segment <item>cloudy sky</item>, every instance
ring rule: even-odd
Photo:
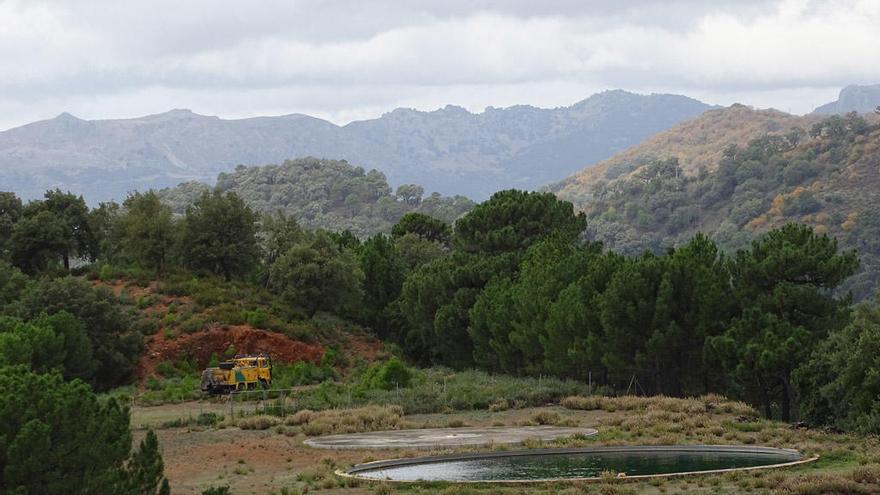
[[[802,113],[833,99],[843,85],[880,83],[880,0],[659,2],[599,0],[510,0],[506,1],[422,0],[337,1],[145,0],[139,2],[112,0],[0,0],[0,130],[66,112],[88,119],[129,117],[181,108],[229,118],[306,112],[341,124],[378,115],[400,106],[429,110],[453,103],[477,112],[488,106],[527,104],[545,107],[568,105],[603,89],[621,88],[642,93],[665,92],[684,94],[715,104],[741,103]]]

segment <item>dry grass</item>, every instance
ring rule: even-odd
[[[399,429],[403,422],[403,410],[398,406],[368,406],[363,408],[347,409],[336,409],[317,412],[306,410],[300,411],[284,420],[286,425],[293,426],[299,426],[306,435],[313,436],[344,433],[353,433]]]
[[[236,423],[238,427],[244,430],[266,430],[281,423],[280,419],[274,416],[264,415],[258,415],[256,416],[251,416],[240,419]]]
[[[523,425],[530,426],[548,425],[559,426],[576,426],[578,423],[569,418],[565,418],[557,412],[543,410],[545,411],[539,411],[531,415],[528,420],[522,423]]]
[[[568,409],[581,410],[628,411],[671,413],[700,414],[730,414],[749,417],[758,417],[757,412],[745,403],[729,400],[717,394],[710,394],[695,398],[682,399],[663,396],[642,397],[632,396],[611,397],[597,396],[574,396],[563,399],[560,404]]]

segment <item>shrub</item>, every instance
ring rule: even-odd
[[[349,409],[337,409],[318,412],[302,411],[290,417],[285,423],[292,425],[300,425],[305,434],[311,436],[339,433],[352,433],[393,429],[397,429],[402,425],[403,410],[398,406],[368,406],[363,408]]]
[[[276,416],[259,415],[257,416],[251,416],[239,420],[237,424],[238,427],[244,430],[265,430],[277,425],[281,422]]]
[[[178,315],[174,313],[168,312],[163,319],[163,324],[166,326],[173,326],[177,324],[178,320]]]
[[[220,324],[235,325],[242,325],[245,321],[242,312],[236,305],[229,303],[224,303],[211,309],[208,313],[209,320]]]
[[[181,329],[186,333],[194,333],[200,331],[205,328],[206,323],[204,319],[196,316],[191,316],[185,320],[179,325]]]
[[[561,405],[567,409],[582,410],[597,410],[602,409],[602,401],[603,397],[597,396],[590,396],[586,397],[576,396],[571,396],[561,400]]]
[[[247,324],[253,327],[262,329],[267,328],[268,320],[269,319],[267,313],[262,309],[259,308],[252,311],[246,311],[242,314]]]
[[[550,411],[541,411],[532,415],[530,419],[531,423],[538,425],[557,425],[562,422],[562,418],[560,414],[556,412]]]
[[[162,389],[162,386],[159,380],[154,376],[148,376],[145,382],[145,386],[148,390],[157,391]]]
[[[308,409],[304,409],[290,416],[285,419],[285,424],[293,426],[296,426],[308,423],[311,418],[315,415],[315,412]]]
[[[167,361],[163,361],[157,365],[156,370],[160,375],[167,378],[170,377],[174,377],[178,374],[176,369],[172,363]]]
[[[337,373],[335,369],[328,365],[324,365],[318,366],[312,363],[305,361],[301,361],[291,365],[276,365],[273,371],[273,376],[275,387],[280,388],[288,388],[294,386],[316,384],[337,378]]]
[[[216,306],[226,301],[225,295],[221,289],[214,287],[205,287],[200,284],[194,284],[192,296],[195,303],[203,307],[209,307]]]
[[[146,317],[135,320],[131,327],[133,331],[145,336],[154,334],[158,330],[160,326],[159,322],[153,318]]]
[[[229,486],[222,486],[218,487],[211,487],[203,491],[201,495],[231,495],[232,491],[231,493]]]
[[[401,361],[397,357],[393,357],[383,363],[376,363],[370,367],[364,375],[363,379],[363,383],[367,388],[376,389],[391,390],[398,387],[405,388],[409,386],[413,375],[412,371]]]
[[[860,466],[854,469],[852,476],[853,480],[861,484],[880,484],[880,466],[876,465],[871,465],[869,466]]]
[[[188,295],[189,293],[186,282],[179,280],[166,280],[159,283],[157,289],[160,293],[171,296],[179,297]]]

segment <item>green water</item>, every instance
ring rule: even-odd
[[[772,465],[796,460],[800,456],[782,452],[778,454],[726,452],[598,452],[513,456],[463,460],[448,460],[417,465],[401,466],[358,472],[359,476],[374,479],[382,479],[402,481],[467,481],[530,480],[554,478],[579,478],[598,477],[605,471],[624,473],[629,476],[662,474]]]

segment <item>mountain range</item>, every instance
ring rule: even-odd
[[[600,161],[678,123],[701,114],[711,106],[689,97],[665,94],[638,95],[617,89],[597,94],[570,106],[548,109],[522,105],[505,108],[490,108],[475,114],[455,105],[428,112],[399,108],[376,119],[353,122],[343,126],[302,114],[229,120],[178,110],[132,119],[86,121],[69,114],[0,132],[0,182],[4,189],[16,191],[23,198],[39,197],[48,188],[59,188],[83,194],[90,203],[111,199],[122,200],[128,191],[171,186],[190,180],[209,181],[239,165],[260,165],[309,156],[332,159],[344,159],[353,164],[382,171],[392,185],[416,183],[431,191],[482,199],[502,188],[534,189],[560,179],[590,163]]]
[[[873,85],[853,85],[847,86],[841,90],[839,95],[838,100],[823,105],[816,108],[813,113],[822,115],[841,114],[852,112],[865,113],[870,113],[875,111],[880,105],[880,84]]]

